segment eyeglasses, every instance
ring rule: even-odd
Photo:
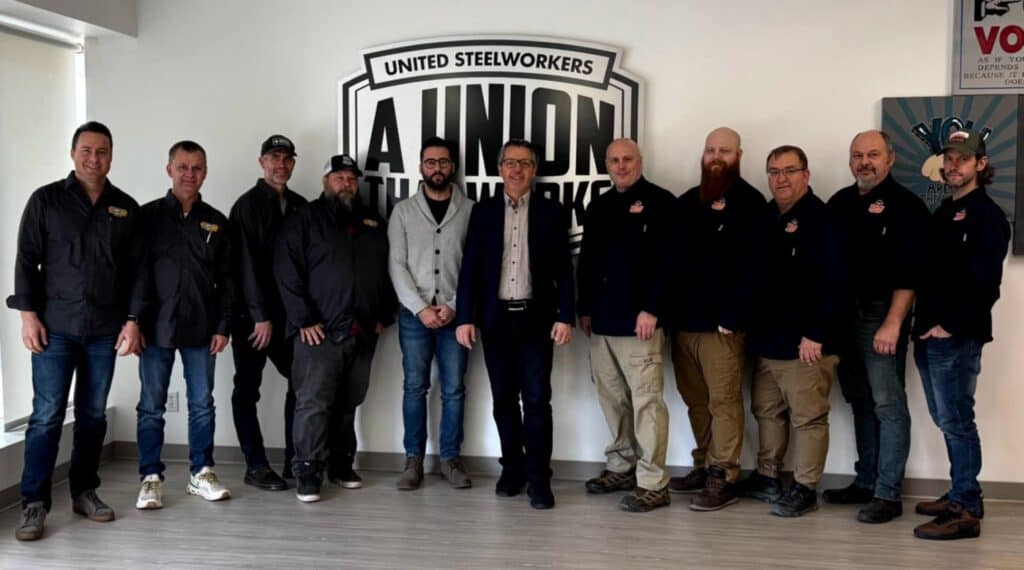
[[[802,172],[807,168],[789,167],[784,169],[777,169],[773,168],[766,171],[769,178],[775,178],[781,174],[786,178],[790,178],[796,174]]]
[[[445,168],[449,167],[453,164],[452,160],[446,158],[436,159],[430,158],[422,161],[423,165],[429,168]]]
[[[531,168],[536,164],[532,159],[515,159],[509,158],[507,159],[503,159],[500,164],[506,168],[512,168],[518,165],[520,167],[524,169]]]

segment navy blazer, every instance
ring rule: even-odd
[[[573,273],[569,241],[569,210],[531,190],[529,201],[528,239],[532,293],[539,325],[550,327],[555,321],[574,324],[574,296]],[[457,325],[472,324],[482,329],[492,328],[495,324],[499,306],[498,296],[504,244],[505,195],[502,193],[477,203],[473,208],[467,233],[456,298],[456,321]]]

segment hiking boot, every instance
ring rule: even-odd
[[[669,506],[671,501],[667,486],[659,490],[648,490],[637,486],[632,493],[622,498],[619,504],[620,508],[625,511],[639,513],[648,512],[656,508]]]
[[[441,474],[448,482],[452,488],[459,489],[471,488],[472,484],[465,471],[460,458],[457,457],[452,459],[446,460],[441,462],[440,467]]]
[[[848,486],[840,489],[833,489],[825,490],[822,494],[822,498],[825,503],[842,505],[859,504],[866,504],[872,501],[874,497],[874,490],[872,489],[861,487],[852,483]]]
[[[105,503],[99,498],[94,490],[89,490],[80,494],[73,502],[73,512],[86,517],[90,520],[97,522],[109,522],[115,520],[115,514],[112,508]]]
[[[766,476],[755,470],[745,479],[737,483],[737,491],[740,496],[757,499],[769,503],[774,503],[782,498],[783,493],[779,479]]]
[[[918,514],[935,517],[939,516],[946,511],[951,503],[948,497],[948,492],[939,498],[933,501],[924,501],[917,503],[915,510]],[[983,499],[979,499],[979,512],[976,518],[984,519],[984,506]]]
[[[691,500],[689,508],[694,511],[716,511],[739,501],[735,484],[727,482],[725,470],[717,466],[711,466],[705,488],[699,491]]]
[[[396,484],[397,489],[402,490],[414,490],[420,487],[423,477],[423,457],[407,456],[404,468]]]
[[[148,510],[161,509],[163,506],[162,500],[163,496],[162,487],[162,480],[158,474],[148,474],[142,481],[136,504],[136,508],[140,510]]]
[[[895,501],[887,500],[875,497],[865,506],[860,509],[857,516],[857,520],[864,523],[875,524],[890,522],[893,519],[902,515],[902,501]]]
[[[530,504],[532,508],[540,510],[545,510],[554,508],[555,504],[555,499],[549,482],[531,483],[527,486],[527,493],[530,499]]]
[[[317,475],[301,475],[297,477],[296,498],[300,501],[306,503],[317,502],[321,500],[320,494],[322,481]]]
[[[522,476],[506,469],[502,473],[495,486],[495,494],[500,497],[513,497],[519,495],[522,491],[525,482]]]
[[[246,485],[250,485],[264,490],[277,491],[284,490],[288,487],[286,481],[275,473],[269,466],[262,466],[247,470],[243,480]]]
[[[198,496],[208,501],[217,501],[231,498],[230,491],[221,484],[212,468],[208,466],[204,466],[197,474],[191,475],[186,490],[188,494]]]
[[[673,477],[669,480],[668,487],[668,491],[673,493],[682,494],[696,493],[705,487],[708,474],[708,470],[702,467],[693,469],[683,477]]]
[[[817,494],[815,490],[796,482],[794,482],[786,494],[775,502],[772,513],[781,517],[798,517],[818,509]]]
[[[355,472],[351,466],[348,467],[342,468],[340,472],[329,476],[329,481],[346,489],[360,489],[363,485],[363,479]]]
[[[585,486],[588,493],[595,494],[605,494],[620,491],[632,491],[636,486],[635,468],[625,473],[614,472],[609,470],[603,470],[599,476],[586,481]]]
[[[22,510],[20,521],[15,534],[17,540],[24,541],[31,541],[40,539],[44,531],[44,524],[47,512],[42,501],[36,501],[25,505]]]
[[[933,520],[914,528],[914,535],[919,538],[934,540],[951,540],[967,538],[977,538],[980,534],[980,518],[967,511],[958,503],[950,502],[947,509]]]

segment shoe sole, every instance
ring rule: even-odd
[[[336,482],[336,484],[345,489],[359,489],[363,487],[363,483],[356,481],[343,481],[339,482]]]
[[[135,504],[137,510],[155,510],[162,509],[163,507],[162,503],[158,501],[154,500],[148,501],[137,501],[136,506]]]
[[[636,487],[634,483],[627,486],[625,485],[611,488],[597,487],[586,486],[586,490],[588,494],[601,495],[624,491],[629,492],[633,491]]]
[[[914,536],[917,538],[927,540],[952,540],[978,538],[980,535],[980,528],[975,531],[971,531],[965,534],[944,536],[930,536],[919,533],[917,529],[914,530]]]
[[[42,538],[43,532],[42,530],[38,531],[16,531],[15,536],[17,540],[22,541],[33,541],[38,540]]]
[[[739,502],[739,497],[735,497],[730,500],[720,505],[714,506],[710,506],[698,505],[691,502],[689,509],[693,511],[700,512],[708,512],[720,510],[731,505],[735,504]]]
[[[400,491],[411,491],[419,489],[421,485],[419,484],[412,485],[406,484],[396,484],[396,489]]]
[[[112,512],[108,515],[89,515],[83,510],[73,506],[73,512],[80,515],[85,517],[89,520],[96,522],[110,522],[114,521],[116,517],[115,513]]]
[[[754,499],[770,504],[775,504],[782,496],[781,494],[777,495],[768,494],[764,493],[742,493],[741,496],[748,498]]]
[[[449,485],[454,489],[468,489],[472,487],[472,483],[471,482],[461,483],[453,483],[449,482]]]
[[[794,518],[799,517],[814,511],[818,510],[819,506],[815,503],[814,505],[799,511],[786,512],[773,509],[771,514],[784,518]]]
[[[319,494],[309,495],[304,495],[296,494],[297,500],[304,503],[309,503],[318,502],[321,500],[321,496]]]
[[[200,497],[208,501],[213,502],[230,499],[231,497],[230,491],[224,490],[220,495],[205,495],[199,490],[189,485],[186,489],[187,494]]]
[[[653,506],[648,506],[636,508],[637,507],[630,507],[619,505],[620,509],[625,512],[636,513],[647,513],[657,509],[670,506],[670,503],[666,503]]]
[[[686,490],[674,490],[670,488],[668,490],[669,493],[679,495],[689,495],[699,493],[703,488],[698,489]]]
[[[244,484],[263,490],[270,491],[282,491],[287,489],[287,484],[282,485],[278,484],[259,484],[253,481],[248,479],[244,479]]]

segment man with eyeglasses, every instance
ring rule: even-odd
[[[455,296],[465,239],[473,204],[452,180],[457,169],[453,144],[438,137],[430,137],[422,143],[419,192],[395,206],[388,224],[390,255],[389,271],[400,303],[398,319],[404,378],[402,410],[406,463],[396,485],[399,490],[415,490],[422,484],[427,436],[427,396],[430,386],[432,361],[437,360],[442,404],[440,428],[440,471],[452,487],[459,489],[472,487],[461,461],[465,393],[464,382],[468,352],[455,338]]]
[[[920,373],[930,415],[943,434],[950,464],[951,489],[937,500],[918,503],[915,512],[936,518],[915,528],[917,538],[948,540],[979,537],[984,513],[983,496],[978,477],[981,467],[981,444],[975,420],[974,404],[983,346],[992,340],[992,308],[999,297],[1003,265],[1010,237],[1010,228],[1005,214],[985,190],[995,174],[988,157],[985,141],[979,132],[956,131],[943,146],[943,179],[954,190],[931,215],[925,235],[926,248],[913,328],[915,362]]]
[[[857,182],[839,191],[827,202],[840,216],[849,246],[850,300],[844,309],[838,378],[844,397],[852,406],[857,450],[856,479],[846,488],[826,490],[822,496],[825,502],[836,504],[864,504],[856,518],[863,523],[885,523],[902,514],[901,488],[910,446],[910,418],[905,387],[905,372],[911,309],[919,277],[923,230],[929,213],[923,201],[896,181],[890,174],[895,158],[890,137],[882,131],[873,130],[858,134],[850,144],[849,167]]]
[[[600,475],[585,482],[588,493],[601,494],[624,490],[634,491],[620,500],[619,507],[628,512],[647,512],[670,504],[666,463],[669,416],[663,395],[664,383],[662,353],[664,341],[663,320],[665,316],[672,264],[668,237],[673,219],[674,195],[642,177],[643,161],[638,145],[631,139],[615,139],[606,149],[606,167],[615,188],[593,200],[587,209],[577,277],[579,288],[578,308],[581,331],[590,338],[591,370],[601,408],[613,439],[606,449],[607,463]]]
[[[672,356],[678,390],[686,405],[695,443],[692,469],[686,476],[671,478],[667,487],[671,493],[695,493],[689,508],[696,511],[714,511],[736,503],[738,495],[735,484],[739,476],[745,417],[742,388],[747,339],[761,259],[765,197],[740,176],[740,163],[743,153],[739,134],[726,126],[708,133],[702,155],[700,184],[684,193],[677,201],[674,266],[679,269],[672,341]]]
[[[551,381],[553,345],[565,345],[572,339],[574,293],[571,257],[568,238],[569,218],[565,207],[530,190],[537,171],[537,154],[531,142],[513,138],[502,146],[498,165],[503,182],[501,194],[480,201],[473,209],[469,224],[456,298],[456,335],[460,344],[471,350],[480,335],[493,396],[493,414],[501,441],[503,470],[494,490],[499,497],[517,496],[525,483],[532,508],[551,509],[556,504],[550,487],[552,442]]]
[[[834,323],[839,315],[845,282],[845,247],[838,226],[838,217],[810,189],[806,154],[798,147],[786,145],[771,150],[767,160],[767,173],[773,198],[767,209],[764,268],[755,305],[751,344],[757,359],[752,388],[752,411],[758,423],[759,446],[756,471],[738,485],[743,495],[774,503],[772,513],[784,517],[799,517],[818,508],[816,488],[824,469],[829,443],[829,395],[836,367]],[[792,426],[795,436],[794,481],[787,493],[783,493],[779,478]]]

